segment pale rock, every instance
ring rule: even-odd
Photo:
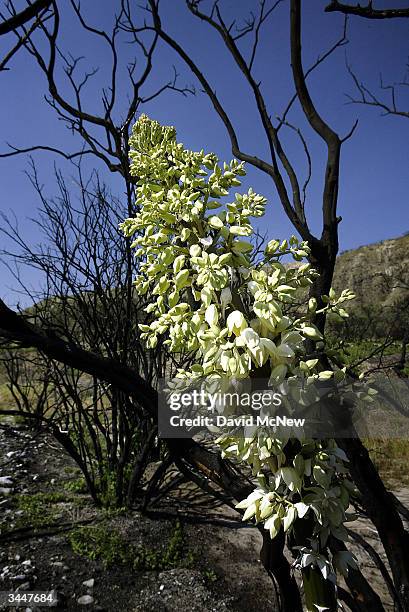
[[[80,597],[79,597],[77,601],[78,604],[81,605],[90,605],[94,602],[94,598],[92,596],[88,595],[84,595]]]

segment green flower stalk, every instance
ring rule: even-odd
[[[299,308],[288,308],[300,301],[300,290],[311,285],[317,273],[303,260],[309,255],[309,245],[293,236],[287,241],[270,240],[261,259],[255,256],[252,219],[263,217],[267,199],[250,189],[245,193],[231,193],[245,174],[244,164],[234,159],[221,165],[216,154],[190,151],[177,142],[175,128],[162,126],[143,114],[134,126],[130,144],[131,173],[136,179],[136,213],[120,225],[126,237],[132,237],[140,272],[135,281],[137,292],[151,297],[147,310],[153,322],[139,327],[148,348],[154,348],[160,339],[174,353],[194,355],[193,366],[178,373],[181,378],[220,377],[247,378],[261,368],[267,371],[272,387],[281,386],[298,401],[308,403],[315,381],[333,379],[337,382],[345,378],[345,369],[323,370],[318,358],[308,359],[305,340],[314,340],[318,350],[325,350],[324,338],[312,322],[317,312],[317,301],[311,298],[301,314]],[[355,562],[352,556],[343,552],[341,560],[331,556],[326,545],[330,536],[345,540],[347,535],[344,525],[353,487],[348,477],[347,458],[333,440],[282,440],[271,438],[261,429],[248,438],[238,438],[225,434],[217,440],[224,454],[250,466],[258,487],[236,507],[244,510],[243,519],[262,523],[273,539],[281,529],[295,535],[297,523],[308,527],[308,536],[300,543],[297,564],[302,568],[317,568],[324,579],[334,580],[336,572],[346,573]],[[337,297],[332,289],[329,296],[324,296],[325,310],[341,317],[348,316],[340,305],[354,296],[347,290]],[[292,267],[282,264],[283,255],[289,255],[300,264]]]

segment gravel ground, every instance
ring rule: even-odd
[[[77,611],[82,609],[111,612],[147,612],[151,611],[204,612],[260,612],[277,609],[273,585],[260,564],[258,557],[261,542],[257,531],[245,526],[235,529],[207,524],[183,524],[183,544],[188,562],[181,559],[179,567],[163,571],[137,571],[125,564],[106,568],[100,561],[79,556],[72,551],[68,539],[70,524],[99,524],[102,515],[94,508],[88,495],[67,493],[63,484],[71,478],[65,474],[74,464],[49,436],[42,434],[36,436],[22,428],[16,429],[0,429],[0,536],[3,540],[0,555],[0,590],[19,592],[34,590],[55,590],[58,598],[57,610]],[[168,538],[175,526],[175,521],[163,519],[153,520],[134,512],[102,519],[107,531],[114,530],[122,534],[126,542],[154,549]],[[38,493],[66,495],[66,499],[52,504],[52,524],[38,527],[35,533],[28,524],[21,527],[24,511],[16,509],[16,496],[22,494],[33,495]],[[33,611],[47,608],[26,608]],[[67,525],[64,531],[57,531]]]
[[[0,428],[0,590],[19,592],[30,590],[55,590],[58,598],[57,610],[77,611],[82,609],[111,612],[271,612],[278,609],[273,585],[259,562],[261,539],[256,529],[236,524],[234,528],[211,524],[183,524],[183,554],[178,566],[164,571],[137,571],[127,563],[106,568],[100,560],[92,560],[74,553],[68,541],[71,525],[104,525],[108,533],[115,531],[128,543],[155,551],[160,543],[167,542],[175,526],[175,520],[162,518],[154,520],[135,512],[107,517],[95,509],[88,495],[67,492],[63,485],[73,476],[66,475],[74,466],[70,459],[47,434],[35,435],[23,429]],[[22,522],[24,511],[16,508],[17,494],[60,494],[61,499],[52,505],[52,521],[34,530]],[[394,611],[391,599],[375,565],[366,552],[354,545],[350,545],[371,585],[378,591],[388,612]],[[348,526],[358,533],[375,549],[387,565],[387,561],[373,525],[366,519],[360,518]],[[227,521],[238,518],[232,510],[221,507],[214,511],[218,516],[222,514]],[[409,508],[409,488],[395,491],[403,503]],[[26,612],[47,609],[27,607]]]

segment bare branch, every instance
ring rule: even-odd
[[[47,151],[58,154],[68,160],[70,160],[90,154],[95,154],[95,150],[89,149],[90,150],[85,149],[72,153],[68,153],[60,149],[53,147],[45,145],[37,145],[30,147],[24,148],[20,148],[7,144],[12,150],[8,152],[4,153],[0,153],[0,158],[5,158],[14,156],[22,154],[25,154],[40,150],[43,151]],[[108,161],[109,165],[107,164],[110,170],[114,172],[120,172],[122,168],[118,165],[115,165]],[[106,158],[103,160],[107,162]]]
[[[3,69],[18,49],[23,48],[35,59],[47,82],[49,94],[46,101],[73,133],[77,132],[86,145],[83,152],[66,153],[57,147],[38,145],[31,147],[11,147],[11,151],[5,152],[0,156],[5,157],[38,150],[50,151],[71,160],[83,154],[94,155],[104,163],[111,172],[129,173],[128,162],[130,126],[141,104],[150,101],[165,91],[173,91],[185,95],[192,92],[191,88],[178,86],[176,82],[177,73],[162,87],[158,91],[143,96],[141,90],[152,70],[152,58],[158,38],[155,33],[152,41],[148,43],[140,38],[130,8],[130,3],[125,0],[120,0],[118,12],[114,16],[112,28],[106,32],[88,23],[81,11],[80,1],[70,0],[70,5],[81,27],[92,36],[96,36],[107,46],[112,58],[108,71],[109,84],[103,88],[99,98],[103,104],[101,111],[91,112],[87,106],[83,93],[90,79],[96,72],[98,68],[86,69],[82,75],[78,74],[79,63],[82,58],[63,53],[59,45],[60,16],[58,3],[54,0],[49,1],[53,11],[46,20],[41,13],[35,25],[43,35],[47,44],[45,45],[31,38],[32,28],[28,29],[22,25],[22,31],[13,30],[18,42],[0,65]],[[124,120],[118,126],[116,112],[122,112],[122,105],[117,104],[117,91],[120,83],[118,73],[119,58],[117,50],[118,36],[123,31],[132,32],[132,42],[134,47],[139,49],[145,59],[141,64],[141,73],[136,77],[136,66],[140,64],[135,57],[128,68],[130,90],[129,102]],[[73,100],[63,89],[58,82],[61,61],[63,70],[73,93]]]
[[[322,119],[313,102],[307,87],[302,65],[301,46],[301,0],[291,0],[291,62],[294,82],[299,100],[303,111],[310,125],[322,139],[326,142],[328,151],[326,171],[326,177],[323,195],[323,232],[331,234],[331,241],[328,246],[335,250],[334,257],[338,249],[337,228],[338,221],[336,213],[338,194],[341,140],[334,130]]]
[[[370,106],[380,109],[383,116],[392,115],[409,118],[409,112],[398,108],[396,100],[397,96],[396,86],[405,86],[408,84],[404,82],[392,85],[384,85],[381,75],[380,80],[380,86],[382,90],[390,92],[391,99],[389,103],[378,98],[365,84],[361,82],[353,71],[350,65],[347,62],[347,69],[354,83],[359,95],[359,99],[347,94],[347,96],[349,103]]]
[[[243,153],[239,148],[237,135],[225,110],[206,79],[195,63],[176,41],[163,31],[161,24],[157,6],[154,0],[149,0],[156,30],[167,43],[174,48],[198,78],[226,127],[231,141],[233,154],[240,159],[249,163],[265,172],[272,177],[279,195],[281,203],[286,213],[303,238],[313,243],[315,239],[309,231],[303,211],[301,202],[300,189],[295,171],[284,150],[278,138],[277,132],[267,111],[266,104],[260,89],[260,83],[256,82],[243,56],[238,48],[234,39],[224,21],[216,2],[210,16],[200,11],[198,7],[199,3],[188,2],[188,7],[194,15],[206,22],[218,32],[239,68],[243,73],[253,92],[261,120],[268,140],[271,157],[271,164],[254,156]],[[278,160],[281,161],[292,187],[292,203],[289,196],[283,177],[278,166]],[[217,22],[212,16],[213,12],[217,17]]]
[[[260,36],[260,31],[263,24],[282,1],[283,0],[277,0],[265,13],[265,0],[260,0],[260,10],[259,17],[257,23],[254,28],[254,41],[252,50],[248,66],[251,72],[256,54]]]
[[[281,124],[286,126],[295,132],[298,136],[302,144],[307,160],[307,166],[308,170],[307,175],[302,187],[302,194],[303,192],[302,203],[303,213],[305,217],[305,210],[306,192],[312,176],[312,159],[309,150],[307,142],[300,129],[287,121],[283,121],[281,117],[280,122]]]
[[[326,12],[340,12],[347,15],[354,15],[370,19],[382,19],[405,18],[409,18],[409,8],[399,8],[377,9],[373,8],[372,0],[369,0],[367,6],[351,5],[342,3],[337,0],[333,0],[325,9]]]
[[[18,40],[16,44],[12,48],[5,56],[0,63],[0,71],[8,70],[7,65],[17,52],[20,48],[24,46],[30,37],[32,33],[36,30],[41,22],[45,23],[52,15],[46,16],[47,10],[38,14],[37,18],[23,36],[18,36]]]
[[[348,19],[349,18],[345,17],[342,35],[340,37],[327,51],[319,55],[315,62],[305,71],[304,78],[306,80],[310,74],[335,52],[339,48],[344,46],[348,43],[347,32]],[[288,114],[290,110],[297,98],[297,93],[295,93],[289,102],[287,106],[281,116],[279,125],[277,127],[277,132],[280,128],[282,123],[284,123]]]
[[[29,323],[20,315],[11,310],[4,302],[0,299],[0,335],[22,346],[30,346],[42,351],[50,357],[101,378],[128,393],[136,393],[147,406],[151,406],[152,412],[155,405],[156,395],[153,389],[132,369],[113,360],[98,356],[75,345],[67,342]]]
[[[49,8],[53,0],[36,0],[20,12],[13,15],[8,19],[3,21],[0,25],[0,36],[14,31],[18,28],[22,26],[28,21],[37,15],[45,9]]]
[[[175,66],[173,67],[174,73],[173,79],[169,81],[153,93],[148,96],[140,98],[140,102],[144,104],[151,101],[162,94],[164,91],[169,90],[175,91],[182,94],[185,98],[188,94],[195,95],[195,87],[179,87],[176,85],[178,77]]]

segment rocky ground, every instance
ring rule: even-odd
[[[144,551],[143,565],[161,565],[161,556],[175,533],[175,521],[169,519],[151,520],[136,513],[105,513],[94,508],[88,495],[70,491],[75,469],[69,457],[46,435],[34,435],[23,429],[0,428],[0,591],[56,591],[58,600],[57,609],[72,611],[84,609],[114,612],[186,611],[201,612],[267,611],[275,609],[274,588],[258,561],[260,543],[257,531],[239,524],[237,529],[211,525],[182,524],[176,535],[179,548],[173,568],[133,568],[128,559],[119,560],[124,542]],[[113,557],[113,563],[108,566],[100,558],[90,559],[73,550],[70,538],[74,532],[78,547],[87,533],[96,533],[98,546],[105,542],[104,554]],[[27,605],[26,612],[43,609]],[[120,538],[117,543],[112,534]]]
[[[79,479],[71,460],[46,434],[34,435],[23,428],[13,429],[5,427],[0,429],[0,591],[22,592],[31,590],[56,592],[58,610],[78,611],[84,609],[111,612],[191,612],[263,612],[278,609],[272,584],[259,562],[260,537],[256,529],[231,522],[238,517],[227,508],[218,508],[216,514],[224,518],[228,525],[178,523],[175,519],[164,518],[153,520],[136,513],[108,513],[95,509],[88,495],[77,491],[72,485]],[[388,610],[393,610],[392,601],[373,561],[363,549],[354,545],[353,549],[367,577],[381,596]],[[361,517],[350,526],[386,561],[373,526]],[[397,492],[402,502],[409,507],[409,490],[403,489]],[[26,606],[26,612],[43,609]],[[89,542],[96,558],[90,552]],[[173,552],[169,563],[169,550]]]

